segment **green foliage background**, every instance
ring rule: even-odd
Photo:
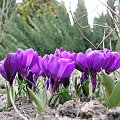
[[[88,48],[90,48],[90,47],[94,49],[92,45],[81,35],[77,28],[75,24],[71,25],[68,12],[67,11],[65,7],[63,2],[59,3],[55,0],[25,0],[20,4],[16,4],[15,0],[8,0],[9,8],[9,12],[5,14],[7,16],[5,17],[1,15],[2,19],[2,31],[1,29],[0,34],[3,33],[0,37],[0,59],[3,59],[5,55],[9,52],[15,52],[17,48],[21,48],[25,49],[32,48],[35,50],[42,56],[46,54],[54,53],[55,49],[58,48],[62,47],[68,50],[75,51],[75,52],[84,51]],[[87,13],[87,11],[85,5],[84,0],[78,0],[78,5],[76,10],[74,14],[74,18],[78,21],[79,25],[79,27],[86,37],[96,46],[99,44],[103,37],[104,31],[105,29],[106,36],[108,32],[109,34],[110,29],[101,27],[99,26],[94,26],[94,32],[90,31],[90,28],[88,24]],[[111,27],[112,28],[114,28],[114,25],[111,20],[108,13],[106,14],[101,14],[99,18],[94,18],[94,23],[98,24],[107,25]],[[112,49],[116,50],[115,49],[118,38],[115,32],[112,35],[105,40],[105,47],[110,48],[109,45],[109,40],[112,39]],[[113,1],[109,0],[109,4],[110,4],[112,9],[114,10]],[[1,14],[2,12],[3,1],[0,2],[0,3],[1,8],[0,9]],[[84,16],[79,21],[80,16]],[[99,48],[103,48],[101,44]]]

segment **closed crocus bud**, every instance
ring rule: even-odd
[[[92,51],[87,54],[86,58],[87,64],[91,77],[92,87],[93,85],[93,92],[95,90],[96,84],[96,75],[99,71],[100,73],[101,68],[102,69],[104,58],[104,56],[96,50],[94,51]]]
[[[118,53],[112,53],[114,57],[110,58],[111,60],[107,68],[105,68],[106,73],[108,73],[108,74],[120,68],[120,54]],[[107,64],[107,63],[106,62],[106,64]]]
[[[0,72],[1,74],[10,84],[12,87],[13,81],[17,72],[19,68],[19,65],[18,60],[19,62],[18,58],[19,60],[18,55],[17,53],[9,53],[4,60],[4,61],[1,62],[0,67]]]
[[[86,59],[87,64],[88,68],[91,73],[96,72],[100,72],[101,69],[103,65],[104,57],[101,53],[98,52],[100,51],[94,50],[96,51],[92,51],[87,54]]]
[[[103,54],[104,58],[103,67],[102,68],[106,70],[104,71],[108,74],[109,74],[115,70],[119,69],[120,67],[120,54],[117,52],[112,52],[112,50],[106,49],[102,49],[104,50],[99,50],[99,52]]]

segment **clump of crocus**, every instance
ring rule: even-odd
[[[81,52],[79,53],[78,54],[76,60],[76,68],[82,72],[82,76],[81,79],[82,81],[88,78],[88,77],[90,74],[92,83],[93,87],[93,91],[96,85],[96,77],[97,73],[101,71],[103,68],[107,74],[109,74],[115,70],[119,68],[120,68],[120,54],[117,52],[113,52],[110,50],[109,49],[97,50],[91,51],[93,50],[89,49],[87,50],[86,50],[85,54]]]
[[[19,65],[20,63],[20,69],[19,67],[18,74],[20,79],[23,78],[28,80],[27,82],[29,87],[31,88],[32,86],[31,82],[32,83],[35,85],[39,76],[41,75],[41,71],[38,65],[38,62],[41,57],[37,55],[39,54],[38,53],[32,49],[29,49],[25,51],[21,49],[18,49],[17,52],[20,56],[20,61]]]
[[[59,84],[63,84],[66,88],[67,85],[69,85],[69,79],[70,75],[73,71],[75,67],[75,62],[70,59],[60,58],[53,55],[46,55],[41,59],[39,61],[39,66],[42,71],[44,76],[46,77],[46,81],[45,83],[48,89],[49,87],[52,94],[53,93],[54,93],[57,88]]]
[[[101,71],[101,69],[104,69],[107,74],[109,74],[120,67],[120,54],[116,52],[112,52],[110,49],[96,50],[92,51],[91,49],[87,49],[85,53],[80,52],[76,54],[76,53],[69,51],[67,51],[62,48],[59,49],[56,49],[55,53],[52,55],[45,55],[43,58],[39,56],[37,52],[32,49],[25,50],[19,49],[14,53],[9,53],[4,60],[0,62],[0,72],[3,77],[12,85],[17,72],[18,72],[18,75],[19,79],[27,79],[27,84],[31,89],[32,85],[32,84],[36,85],[37,80],[40,75],[46,77],[46,81],[45,83],[48,89],[49,88],[50,88],[52,93],[56,90],[59,84],[63,84],[66,87],[69,83],[69,79],[70,75],[74,69],[75,67],[82,72],[81,81],[87,80],[90,75],[91,77],[91,81],[93,86],[93,90],[95,89],[96,83],[96,77],[97,73]],[[28,82],[29,80],[31,83]]]
[[[88,49],[85,54],[81,52],[79,53],[78,54],[76,60],[76,68],[82,72],[83,74],[82,73],[82,78],[80,79],[85,80],[89,75],[91,76],[91,80],[93,88],[93,90],[95,89],[96,85],[96,75],[98,71],[99,73],[103,66],[104,57],[100,52],[96,50],[92,51],[91,49]]]
[[[31,88],[32,88],[32,84],[34,84],[35,85],[39,76],[41,75],[41,71],[38,65],[38,60],[42,57],[38,56],[37,52],[32,49],[29,49],[25,51],[21,49],[19,49],[15,52],[17,53],[9,53],[4,60],[0,62],[0,72],[3,77],[8,81],[9,81],[10,85],[14,84],[13,83],[13,81],[15,78],[17,72],[18,74],[19,79],[26,79],[27,81],[28,86]],[[28,82],[29,81],[31,82]]]

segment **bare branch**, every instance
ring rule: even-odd
[[[104,49],[105,48],[105,44],[103,40],[103,48]],[[104,31],[103,39],[105,38],[105,28]]]
[[[93,24],[93,26],[97,26],[105,28],[114,29],[112,27],[100,24]],[[89,26],[88,24],[88,26],[84,26],[84,28],[82,25],[82,27],[83,29],[91,26]]]
[[[98,48],[103,42],[104,41],[111,35],[111,33],[115,31],[116,28],[117,30],[116,26],[114,29],[110,31],[106,37],[101,41],[97,47]],[[120,25],[119,23],[118,28]]]
[[[114,13],[112,13],[114,12],[108,9],[108,12],[112,20],[114,25],[115,25],[117,34],[120,39],[120,31],[118,26],[113,16]]]
[[[76,23],[81,19],[89,14],[87,13],[83,15],[78,18],[75,22]],[[96,8],[91,11],[92,14],[94,11],[96,11],[96,10],[98,6],[97,4]],[[70,11],[71,11],[71,10],[70,9]]]
[[[119,18],[120,18],[120,16],[113,10],[107,5],[100,0],[98,0],[99,2],[103,4],[103,5],[107,7],[107,9],[108,9],[115,15]]]
[[[76,20],[75,22],[76,24],[79,20],[88,15],[89,14],[85,14],[83,15]]]
[[[70,9],[70,13],[75,24],[77,28],[84,38],[96,49],[97,49],[93,43],[86,37],[79,27],[78,22],[76,22]]]

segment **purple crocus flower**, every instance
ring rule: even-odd
[[[103,67],[102,68],[106,70],[104,71],[108,74],[109,74],[115,70],[118,70],[116,69],[120,68],[120,54],[117,52],[112,52],[111,50],[107,49],[102,49],[104,50],[99,50],[99,52],[103,54],[104,58]]]
[[[19,76],[19,78],[24,78],[28,80],[34,84],[36,84],[38,78],[41,74],[41,70],[38,66],[38,62],[41,57],[39,56],[38,56],[37,52],[32,49],[29,49],[25,51],[21,49],[18,49],[17,52],[21,57],[20,60],[21,58],[20,63],[20,68],[18,72]],[[28,84],[31,89],[30,85],[31,87],[31,85]]]
[[[8,81],[9,81],[9,82],[12,87],[13,81],[17,72],[19,68],[19,63],[18,65],[19,57],[17,53],[9,53],[3,61],[1,61],[0,66],[0,72],[3,77]]]
[[[84,76],[82,74],[82,81],[84,77],[85,80],[86,78],[85,79],[86,75],[88,78],[88,75],[91,75],[91,80],[93,87],[93,91],[96,85],[96,75],[98,71],[99,73],[103,65],[104,57],[100,52],[96,50],[92,51],[90,50],[92,49],[88,49],[85,54],[80,52],[81,53],[78,53],[76,60],[76,68],[82,72],[83,72]]]
[[[56,49],[55,54],[54,55],[58,57],[69,59],[73,60],[74,62],[76,60],[77,54],[73,52],[64,50],[63,48],[59,48],[61,49]]]
[[[18,49],[17,52],[21,57],[20,66],[21,66],[19,71],[24,77],[28,77],[26,76],[28,71],[28,70],[34,66],[35,65],[38,58],[38,56],[37,52],[32,49],[29,49],[25,51],[21,49]]]
[[[109,69],[108,70],[107,69],[108,73],[110,73],[120,68],[120,54],[118,53],[112,53],[115,55],[115,59],[113,63]]]
[[[74,69],[75,67],[75,62],[69,59],[62,58],[56,57],[53,55],[45,55],[40,62],[39,65],[41,69],[46,77],[47,78],[45,83],[48,89],[48,87],[49,87],[51,91],[51,93],[55,92],[55,91],[57,88],[59,84],[63,84],[66,87],[69,83],[69,79],[70,75]]]

